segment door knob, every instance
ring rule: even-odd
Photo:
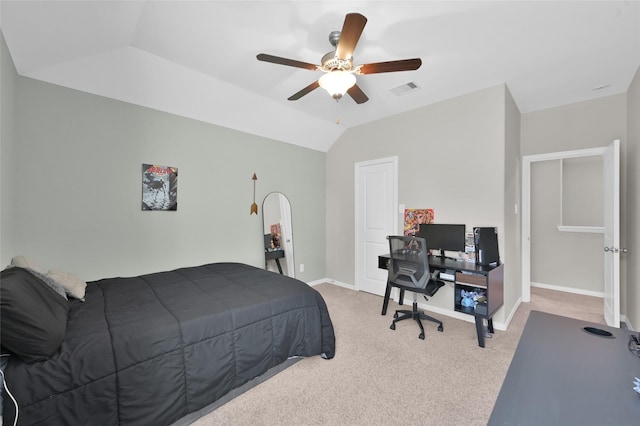
[[[607,252],[611,251],[612,252],[616,251],[615,250],[614,247],[604,247],[604,251]]]
[[[622,252],[620,253],[627,253],[628,251],[628,249],[627,248],[623,248],[619,250]]]

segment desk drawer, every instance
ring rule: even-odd
[[[471,274],[467,274],[460,272],[456,272],[455,278],[455,282],[458,283],[487,288],[487,278],[485,275]]]

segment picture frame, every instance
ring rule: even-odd
[[[177,211],[178,168],[176,167],[148,164],[142,164],[142,198],[141,207],[143,211],[151,211],[155,210],[166,211]]]

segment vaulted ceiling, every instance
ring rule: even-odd
[[[522,113],[625,92],[640,64],[640,1],[241,1],[4,1],[0,5],[1,28],[17,70],[20,75],[322,151],[328,150],[345,129],[505,82]],[[322,56],[333,49],[328,40],[330,31],[341,30],[345,15],[351,11],[369,18],[353,56],[356,64],[420,57],[423,63],[419,70],[358,76],[357,84],[370,99],[359,106],[348,95],[337,103],[322,89],[315,90],[295,102],[286,99],[320,77],[320,72],[256,61],[257,53],[266,53],[319,65]],[[417,88],[399,95],[392,89],[410,84]]]

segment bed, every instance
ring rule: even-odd
[[[10,355],[4,374],[8,387],[19,404],[18,424],[32,425],[85,424],[115,425],[144,424],[167,425],[214,402],[232,390],[292,357],[321,356],[330,360],[336,351],[334,331],[325,302],[318,292],[299,280],[239,263],[216,263],[127,278],[110,278],[87,283],[84,301],[68,298],[68,317],[61,345],[49,358],[26,363],[23,356]],[[3,424],[13,425],[15,410],[12,401],[3,391]],[[5,313],[9,284],[16,277],[4,273],[13,269],[12,275],[22,267],[3,270],[3,326],[7,324]]]

